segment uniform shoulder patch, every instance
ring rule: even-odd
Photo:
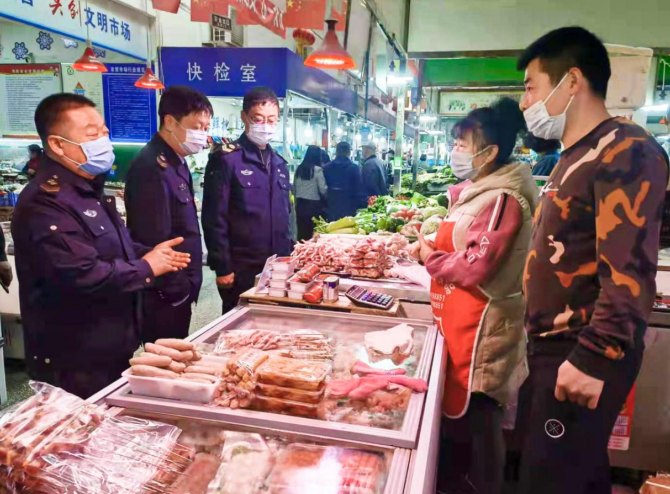
[[[157,156],[157,162],[162,169],[166,169],[168,165],[167,159],[165,157],[162,153]]]
[[[49,193],[56,193],[60,191],[60,185],[58,181],[57,177],[54,177],[47,180],[47,181],[40,185],[40,188],[45,191]]]
[[[221,148],[222,153],[226,154],[241,149],[241,148],[238,143],[234,142],[224,142]]]

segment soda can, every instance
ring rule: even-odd
[[[335,276],[330,276],[324,280],[324,285],[323,298],[324,302],[329,303],[334,303],[338,301],[339,297],[339,277]]]

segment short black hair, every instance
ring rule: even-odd
[[[327,164],[329,161],[330,163],[330,157],[327,151],[323,149],[321,149],[321,163],[323,164]]]
[[[524,139],[524,146],[538,153],[544,153],[553,152],[559,150],[561,146],[560,140],[549,139],[551,140],[544,139],[537,137],[530,133],[528,133]]]
[[[463,119],[456,123],[452,130],[452,137],[456,139],[466,138],[466,136],[471,135],[477,152],[482,151],[487,147],[493,145],[498,146],[498,154],[495,161],[498,167],[508,163],[515,146],[518,134],[526,129],[525,121],[517,101],[506,97],[500,99],[490,106],[476,109],[472,111]]]
[[[212,117],[214,113],[213,108],[208,98],[201,92],[187,86],[171,86],[162,94],[159,106],[160,127],[164,125],[165,117],[171,115],[178,121],[193,113],[201,113],[206,112]]]
[[[251,88],[245,95],[243,102],[243,110],[245,113],[249,113],[253,107],[269,103],[279,107],[279,101],[274,91],[268,87],[259,86]]]
[[[32,144],[28,146],[28,151],[39,156],[42,156],[43,152],[43,148],[36,144]]]
[[[96,107],[95,103],[89,99],[83,96],[71,93],[59,93],[48,96],[41,101],[36,109],[34,119],[37,132],[44,145],[49,135],[51,135],[52,129],[58,121],[64,111],[86,107]]]
[[[581,27],[565,27],[550,32],[540,38],[530,45],[522,54],[517,63],[517,70],[525,70],[533,60],[538,59],[543,71],[549,75],[552,84],[557,85],[567,72],[574,67],[579,68],[589,82],[593,93],[604,99],[606,98],[608,84],[611,74],[610,60],[606,49],[601,40],[589,31]]]
[[[346,141],[342,141],[337,144],[336,149],[336,155],[339,157],[345,157],[349,158],[351,155],[351,144]]]

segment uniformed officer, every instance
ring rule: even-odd
[[[160,130],[132,161],[126,181],[125,198],[128,226],[133,240],[145,245],[154,245],[174,237],[182,237],[186,240],[178,249],[191,254],[191,265],[185,270],[168,274],[156,282],[155,287],[143,293],[142,339],[146,342],[153,342],[160,337],[184,338],[188,335],[192,311],[192,303],[197,301],[202,282],[202,246],[198,216],[195,204],[193,182],[184,157],[199,153],[207,144],[207,135],[213,110],[207,97],[194,89],[184,86],[172,86],[163,93],[159,106]]]
[[[235,307],[241,293],[253,287],[255,276],[261,272],[267,258],[275,254],[282,256],[290,254],[292,247],[289,218],[291,209],[289,196],[290,186],[288,168],[285,160],[268,145],[275,135],[279,118],[279,103],[272,89],[257,87],[245,94],[241,116],[245,126],[245,132],[236,143],[222,147],[221,152],[211,154],[205,173],[202,219],[205,240],[208,251],[208,264],[216,273],[216,280],[223,303],[224,314]]]
[[[137,293],[154,285],[156,277],[188,266],[188,254],[175,252],[171,247],[184,241],[179,238],[160,244],[153,249],[134,244],[116,209],[114,198],[104,195],[105,174],[114,164],[114,154],[104,120],[91,101],[79,95],[64,93],[46,97],[36,109],[35,124],[47,154],[34,179],[26,186],[14,213],[12,225],[27,362],[31,378],[58,386],[81,397],[87,397],[119,378],[139,344]]]

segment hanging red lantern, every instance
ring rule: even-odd
[[[307,29],[299,28],[294,30],[293,37],[297,44],[297,52],[303,59],[306,57],[305,48],[313,45],[316,39],[313,33]]]

